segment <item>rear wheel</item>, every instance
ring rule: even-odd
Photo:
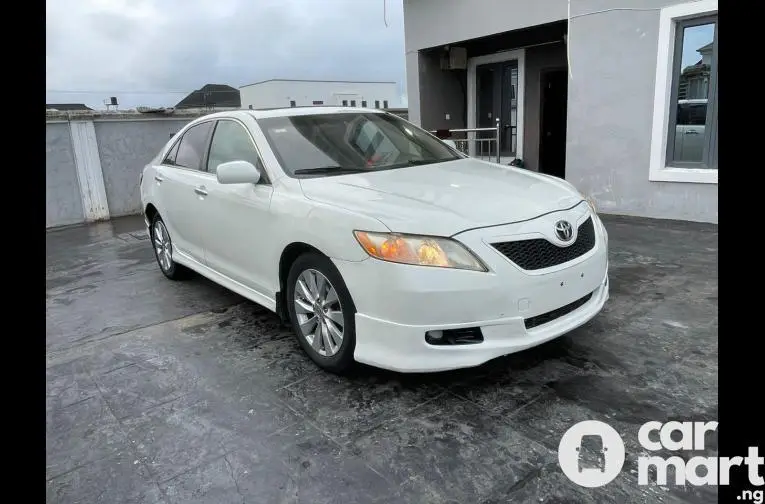
[[[153,218],[151,226],[151,238],[157,262],[163,274],[168,278],[172,280],[181,280],[189,277],[191,272],[188,268],[176,263],[173,259],[173,255],[172,241],[169,233],[161,217],[157,214]]]
[[[341,373],[350,369],[354,363],[353,355],[355,348],[355,307],[349,292],[339,272],[331,261],[326,257],[317,253],[306,253],[298,258],[293,264],[288,275],[286,298],[291,324],[301,346],[316,364],[330,372]]]

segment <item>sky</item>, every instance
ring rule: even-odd
[[[686,68],[687,66],[696,64],[701,58],[698,49],[708,44],[714,40],[714,23],[690,27],[684,29],[681,68]]]
[[[122,110],[142,106],[173,106],[190,92],[209,83],[239,86],[263,80],[279,78],[296,79],[397,81],[405,105],[405,67],[403,13],[402,0],[47,0],[46,29],[46,103],[82,103],[101,110],[109,96],[117,96]]]

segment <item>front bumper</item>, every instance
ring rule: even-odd
[[[477,253],[490,269],[488,273],[394,264],[370,258],[360,262],[334,261],[353,297],[357,312],[355,319],[356,345],[354,356],[356,361],[382,368],[404,372],[434,372],[476,366],[498,357],[533,347],[560,336],[587,322],[599,313],[609,296],[607,242],[604,228],[596,221],[596,243],[594,248],[580,257],[559,266],[533,272],[524,271],[489,246],[498,237],[522,234],[534,234],[533,226],[550,229],[545,218],[542,223],[510,225],[488,230],[475,230],[456,236],[460,241]],[[479,328],[484,340],[478,343],[451,345],[434,345],[425,341],[426,332],[461,328]],[[523,226],[523,233],[518,233],[514,227]],[[574,215],[574,221],[583,217]]]

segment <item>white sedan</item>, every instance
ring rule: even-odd
[[[166,278],[181,279],[191,270],[277,313],[292,327],[303,349],[323,369],[340,373],[356,362],[403,372],[429,372],[476,366],[497,357],[529,348],[560,336],[587,322],[599,312],[609,296],[607,232],[591,204],[567,181],[520,169],[468,158],[429,133],[396,116],[379,111],[344,107],[312,107],[219,112],[194,120],[177,133],[142,171],[140,191],[144,214],[159,265]]]

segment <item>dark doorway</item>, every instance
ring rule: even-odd
[[[500,152],[502,156],[515,156],[517,144],[517,109],[518,67],[516,59],[502,62],[480,65],[476,67],[476,81],[477,112],[476,125],[480,128],[495,128],[497,117],[500,121]],[[495,133],[491,133],[478,135],[479,138],[495,138]],[[489,147],[495,153],[493,143],[484,146],[484,153]],[[476,149],[481,149],[480,144]]]
[[[556,69],[543,72],[541,76],[541,85],[542,89],[541,98],[540,142],[539,159],[539,172],[565,179],[566,149],[567,96],[568,73],[566,69]]]

